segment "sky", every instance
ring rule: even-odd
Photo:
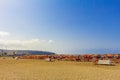
[[[76,50],[85,49],[91,49],[110,48],[119,49],[120,47],[120,36],[119,38],[120,30],[120,14],[120,1],[118,0],[0,0],[0,48],[3,49],[16,49],[23,50],[21,49],[30,50],[37,50],[50,51],[58,53],[77,53]]]

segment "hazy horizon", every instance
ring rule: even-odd
[[[0,0],[0,49],[15,49],[22,50],[20,49],[31,50],[38,50],[49,51],[59,53],[76,53],[80,52],[77,50],[86,49],[120,49],[120,36],[119,38],[120,30],[120,26],[119,28],[120,22],[120,9],[120,1],[106,0],[89,0],[91,1],[83,0]]]

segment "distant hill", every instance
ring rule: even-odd
[[[0,53],[6,52],[8,55],[13,55],[14,52],[17,56],[18,55],[30,54],[33,55],[52,55],[56,53],[52,52],[44,51],[30,50],[6,50],[0,49]]]
[[[102,48],[100,49],[85,49],[71,50],[69,51],[68,54],[70,53],[71,54],[76,54],[74,55],[83,54],[97,54],[95,53],[100,54],[117,54],[115,53],[120,54],[120,49],[116,49],[108,48],[110,49]],[[0,49],[0,56],[2,52],[6,52],[8,55],[13,55],[14,51],[16,55],[22,55],[26,54],[37,55],[52,55],[57,53],[45,51],[29,50],[6,50]],[[67,53],[66,53],[66,54],[67,54]]]
[[[49,55],[56,54],[53,52],[41,51],[29,50],[22,50],[25,52],[29,54],[36,55],[44,55],[45,54]],[[19,52],[19,51],[18,50],[18,52]]]

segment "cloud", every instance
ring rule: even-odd
[[[51,43],[55,42],[52,40],[43,40],[37,39],[23,40],[16,40],[10,39],[4,40],[6,39],[0,39],[0,47],[7,47],[9,49],[25,49],[23,50],[27,49],[30,50],[28,49],[35,50],[50,50],[50,49],[52,45]]]
[[[50,43],[50,44],[55,42],[53,40],[49,40],[48,43]]]
[[[54,49],[54,45],[55,41],[50,39],[51,40],[45,40],[37,38],[31,39],[12,39],[16,37],[12,35],[8,32],[2,31],[0,31],[0,49],[4,49],[2,48],[6,49],[5,48],[9,49],[13,49],[16,50],[14,49],[21,50],[40,50],[49,51],[53,51]]]
[[[0,37],[3,37],[10,36],[10,33],[9,32],[1,31],[0,32]]]

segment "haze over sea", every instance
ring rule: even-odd
[[[120,36],[119,38],[120,30],[120,1],[118,0],[0,0],[0,49],[24,50],[37,50],[48,51],[58,53],[71,53],[75,54],[82,53],[120,53]]]

